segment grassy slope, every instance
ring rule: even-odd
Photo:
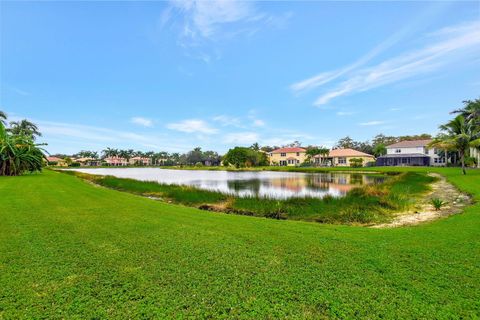
[[[415,227],[386,230],[285,221],[213,213],[161,203],[129,194],[92,186],[74,177],[54,172],[46,172],[40,175],[0,179],[0,318],[76,317],[81,318],[176,317],[189,316],[276,318],[280,317],[399,318],[468,318],[480,315],[480,204],[470,207],[464,214]],[[435,169],[445,174],[456,185],[480,198],[480,171],[471,171],[468,176],[461,176],[458,169]]]

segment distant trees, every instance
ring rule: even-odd
[[[96,159],[100,156],[99,155],[97,151],[93,151],[83,150],[81,151],[75,155],[75,157],[88,158]]]
[[[236,147],[229,150],[224,156],[222,161],[225,166],[232,165],[238,168],[242,167],[263,166],[268,165],[268,160],[267,156],[264,152],[255,150],[251,148],[241,147]]]
[[[7,116],[4,112],[0,111],[0,176],[13,176],[20,175],[26,172],[40,171],[44,163],[45,156],[41,147],[43,144],[35,144],[35,136],[42,136],[36,125],[26,120],[18,122],[11,122],[11,127],[7,129],[6,124]]]

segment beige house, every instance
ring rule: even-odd
[[[112,166],[127,166],[129,163],[127,159],[116,156],[112,156],[114,157],[108,157],[104,159],[107,165]]]
[[[47,159],[49,165],[53,165],[57,166],[66,167],[68,166],[67,162],[63,159],[61,158],[49,156]]]
[[[75,160],[75,161],[80,163],[82,167],[83,166],[101,166],[101,160],[93,158],[83,157],[84,158],[79,158]]]
[[[151,158],[145,157],[141,157],[137,156],[129,159],[129,164],[132,165],[137,165],[148,166],[152,164]]]
[[[289,166],[296,166],[302,164],[306,159],[306,149],[299,147],[286,147],[271,151],[268,155],[269,155],[269,159],[270,165]]]
[[[352,149],[347,148],[345,149],[335,149],[330,151],[328,155],[324,156],[325,155],[318,155],[314,156],[314,162],[316,165],[333,166],[346,166],[344,167],[350,166],[352,159],[362,159],[362,164],[364,167],[367,163],[375,161],[375,157],[372,155]]]

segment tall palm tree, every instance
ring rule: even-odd
[[[4,126],[6,125],[7,115],[5,112],[1,111],[0,112],[0,121]]]
[[[436,137],[430,144],[431,147],[441,148],[445,150],[456,150],[460,157],[462,167],[462,171],[464,175],[466,174],[465,165],[465,157],[470,147],[480,145],[480,140],[479,133],[471,122],[467,121],[463,115],[459,115],[447,123],[439,127],[444,133]]]
[[[8,129],[12,134],[17,135],[26,135],[30,137],[34,140],[35,140],[36,136],[40,137],[42,135],[37,126],[33,123],[25,119],[24,120],[18,121],[14,121],[10,122],[10,128]]]
[[[119,150],[108,147],[102,151],[103,155],[104,158],[113,157],[117,156],[118,155],[118,151]]]
[[[480,97],[479,99],[463,101],[464,105],[463,109],[458,109],[452,112],[453,113],[458,113],[464,116],[466,120],[467,121],[473,123],[473,125],[477,127],[480,126]]]

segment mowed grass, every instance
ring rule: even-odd
[[[131,194],[94,186],[73,176],[47,171],[36,175],[0,178],[0,318],[10,319],[55,318],[99,319],[110,318],[262,318],[267,319],[290,318],[394,318],[453,319],[478,318],[480,314],[480,207],[478,203],[466,209],[464,213],[415,227],[382,230],[219,214],[155,201]],[[480,200],[480,171],[469,171],[469,175],[463,177],[458,169],[429,169],[445,174],[451,182]]]
[[[366,185],[350,191],[343,197],[336,197],[328,196],[322,199],[311,197],[294,198],[277,200],[263,197],[236,197],[218,192],[204,190],[187,186],[173,185],[109,176],[94,175],[73,171],[61,171],[64,173],[73,175],[105,187],[155,198],[165,201],[215,211],[279,219],[287,219],[318,222],[323,223],[359,224],[363,225],[384,222],[391,220],[394,212],[404,211],[414,206],[421,196],[430,189],[429,185],[437,179],[423,173],[415,172],[406,172],[393,175],[382,184],[374,185]]]

